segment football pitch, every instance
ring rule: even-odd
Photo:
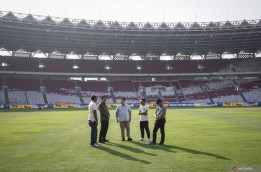
[[[90,128],[88,125],[88,114],[87,110],[14,110],[0,111],[0,172],[22,172],[41,171],[45,172],[52,171],[56,172],[61,171],[125,171],[155,171],[159,172],[170,171],[206,172],[215,171],[231,171],[232,167],[250,167],[261,170],[261,108],[251,107],[253,108],[183,108],[167,109],[166,122],[165,128],[166,134],[165,146],[150,145],[146,142],[142,142],[136,141],[140,138],[139,117],[137,114],[138,110],[133,110],[131,126],[131,132],[132,142],[125,141],[121,141],[120,134],[120,128],[115,119],[115,109],[110,109],[111,117],[107,138],[111,141],[98,148],[90,148]],[[149,126],[152,134],[154,119],[154,108],[149,111],[150,121]],[[158,139],[158,143],[160,138],[160,133],[158,130]],[[99,134],[100,122],[97,129]]]

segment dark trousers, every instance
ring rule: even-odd
[[[109,124],[109,120],[101,120],[101,128],[99,138],[100,142],[101,141],[105,140],[106,138],[107,133]]]
[[[148,121],[140,121],[140,126],[141,134],[141,138],[144,138],[144,129],[145,129],[147,134],[147,138],[150,138],[150,132],[148,124]]]
[[[93,122],[89,120],[89,125],[91,128],[91,143],[89,144],[94,145],[96,142],[97,144],[97,127],[96,122]]]
[[[155,123],[153,131],[153,140],[152,142],[156,143],[156,137],[158,129],[160,128],[161,136],[161,143],[164,143],[165,137],[165,131],[164,129],[166,121],[165,118],[163,118],[161,119]]]

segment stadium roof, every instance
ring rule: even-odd
[[[0,11],[0,47],[10,51],[22,50],[33,53],[40,51],[49,54],[55,52],[62,54],[69,54],[73,53],[82,56],[91,54],[95,56],[102,55],[108,55],[128,57],[132,55],[138,55],[146,59],[156,59],[163,55],[169,55],[175,57],[186,57],[191,55],[218,56],[225,53],[237,54],[241,52],[253,54],[261,51],[261,20],[224,21],[218,22],[180,22],[174,23],[124,22],[99,21],[80,19],[63,18],[47,16],[43,16]]]

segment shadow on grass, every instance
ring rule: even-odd
[[[105,143],[108,145],[118,147],[123,149],[128,150],[134,153],[141,153],[152,156],[158,156],[156,154],[145,152],[145,151],[141,149],[128,146],[120,144],[115,144],[117,143],[108,142],[110,143]]]
[[[219,159],[228,160],[232,160],[223,156],[207,152],[204,152],[191,149],[179,147],[177,146],[166,145],[167,148],[177,149],[190,153],[196,154],[200,154],[210,156],[215,157]]]
[[[207,152],[200,151],[186,148],[176,146],[168,145],[163,146],[153,145],[145,144],[140,142],[132,141],[134,142],[130,142],[140,146],[151,149],[157,149],[164,150],[168,152],[176,152],[171,150],[172,149],[176,149],[184,151],[190,153],[194,154],[198,154],[210,156],[220,159],[227,160],[232,160],[228,158],[223,156]]]
[[[144,164],[151,164],[149,161],[138,159],[134,157],[124,153],[119,152],[103,146],[102,146],[97,149],[102,150],[109,153],[109,154],[117,156],[125,159],[128,160],[140,162]]]
[[[142,142],[133,141],[129,143],[132,143],[145,148],[159,150],[163,150],[169,152],[176,153],[176,151],[174,151],[165,146],[152,145],[148,144],[150,143],[146,144]]]

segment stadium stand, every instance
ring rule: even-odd
[[[76,84],[72,81],[53,80],[47,80],[43,82],[47,90],[46,96],[49,104],[60,104],[58,103],[67,104],[79,104],[81,103],[79,98],[77,94],[74,89],[75,85]]]
[[[133,103],[138,101],[139,97],[141,97],[139,93],[135,91],[135,89],[131,81],[114,81],[116,82],[112,82],[111,85],[114,89],[114,93],[116,100],[117,104],[118,103],[120,102],[120,98],[125,97],[128,104],[129,103]]]
[[[27,104],[26,97],[26,93],[24,89],[24,84],[22,80],[7,80],[8,89],[8,93],[9,101],[14,104]]]
[[[0,80],[0,88],[1,86],[0,93],[0,104],[5,104],[5,98],[3,88],[2,89],[3,84],[3,80],[1,78]]]
[[[260,80],[261,65],[260,50],[261,40],[260,31],[261,27],[260,20],[252,20],[211,22],[161,23],[147,24],[149,23],[119,22],[116,28],[115,22],[89,21],[73,19],[55,17],[55,21],[49,16],[30,15],[31,19],[25,14],[0,11],[0,52],[1,94],[0,102],[10,104],[40,104],[49,103],[53,104],[64,103],[68,104],[89,103],[91,94],[95,94],[99,97],[106,94],[109,103],[119,103],[121,97],[125,97],[128,103],[135,103],[143,96],[150,102],[155,102],[157,98],[162,98],[166,102],[224,102],[261,101]],[[133,60],[133,56],[139,56],[141,60]],[[91,77],[97,79],[94,81],[84,80]],[[168,56],[169,60],[162,60],[163,56]],[[226,59],[228,53],[234,58]],[[200,56],[199,60],[195,60],[194,56]],[[103,55],[109,59],[102,60]],[[39,51],[42,57],[38,59]]]
[[[36,80],[30,80],[8,79],[6,83],[8,87],[8,95],[10,104],[24,104],[33,103],[44,104],[42,93],[40,91],[40,81]],[[79,96],[75,90],[75,81],[47,80],[43,82],[46,89],[46,94],[48,103],[53,104],[63,103],[66,104],[80,104],[81,102]],[[210,81],[202,84],[207,86],[210,97],[212,98],[214,102],[241,102],[242,100],[232,81]],[[116,98],[116,102],[119,103],[121,97],[125,97],[128,103],[136,103],[142,96],[140,92],[135,90],[133,86],[138,90],[139,86],[139,82],[134,82],[134,84],[130,81],[116,81],[111,83],[111,85],[114,89],[114,94]],[[161,92],[163,99],[167,102],[177,102],[179,101],[175,95],[173,89],[168,82],[141,82],[141,85],[145,87],[147,96],[149,102],[155,102],[159,95],[157,91],[151,89],[162,87],[166,90]],[[202,88],[200,81],[179,80],[181,88],[188,102],[211,102]],[[108,90],[107,82],[77,82],[77,85],[81,88],[81,92],[84,102],[89,102],[92,94],[99,96],[106,95],[109,103],[114,103]],[[245,81],[241,83],[241,88],[243,93],[248,101],[253,102],[259,101],[261,97],[260,96],[261,80],[257,80],[255,81]],[[177,88],[178,94],[181,94],[180,89],[176,83],[171,83]],[[1,90],[1,102],[4,102],[4,94]],[[186,102],[185,98],[181,95],[180,100],[182,102]]]
[[[100,101],[100,97],[106,94],[107,100],[109,103],[113,103],[113,102],[110,95],[108,91],[108,87],[107,82],[101,82],[91,81],[89,82],[78,82],[78,85],[81,89],[81,94],[85,103],[86,103],[90,102],[90,98],[93,94],[98,96],[98,101]]]
[[[261,80],[256,80],[254,81],[245,83],[241,85],[241,87],[243,91],[243,93],[246,98],[249,102],[253,102],[260,101],[261,99]]]
[[[40,88],[40,81],[34,80],[28,80],[12,79],[8,79],[7,81],[6,79],[6,84],[8,87],[8,95],[10,104],[44,104],[42,92],[39,92]],[[0,101],[4,101],[3,99]]]

